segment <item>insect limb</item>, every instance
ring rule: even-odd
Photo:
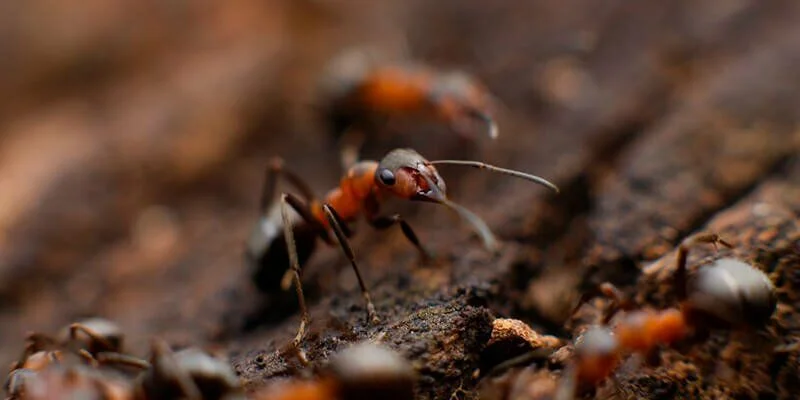
[[[357,163],[360,157],[360,152],[366,138],[364,132],[351,127],[347,129],[343,135],[339,140],[340,152],[340,159],[343,170],[347,170],[352,166]]]
[[[301,362],[304,358],[303,353],[300,346],[305,335],[305,331],[310,319],[307,308],[300,278],[300,266],[292,227],[290,222],[289,211],[289,206],[300,212],[288,199],[292,196],[284,193],[281,197],[281,213],[285,238],[290,264],[290,269],[294,283],[301,315],[301,321],[296,335],[291,343],[291,347],[297,351],[300,356]],[[303,210],[308,210],[304,207],[299,208]]]
[[[132,356],[114,352],[99,352],[94,359],[101,364],[111,364],[128,366],[137,368],[143,370],[150,368],[150,363],[145,360]]]
[[[79,331],[85,333],[91,340],[101,344],[104,349],[110,350],[115,347],[104,337],[96,332],[92,329],[80,323],[74,323],[69,326],[69,336],[71,340],[77,340],[77,334]]]
[[[341,219],[333,208],[324,203],[323,208],[327,219],[339,243],[341,248],[345,255],[349,260],[353,268],[360,286],[362,294],[366,303],[368,316],[373,323],[380,322],[370,295],[361,275],[356,262],[354,253],[350,244],[342,229]]]
[[[719,244],[730,249],[734,246],[725,241],[716,233],[701,233],[685,239],[679,246],[677,254],[675,271],[673,278],[674,286],[679,300],[685,300],[687,296],[687,291],[686,287],[687,281],[687,261],[690,248],[698,244],[703,243],[711,244],[717,249]]]
[[[261,212],[264,213],[268,211],[277,192],[277,187],[278,181],[281,176],[286,178],[289,183],[296,188],[307,201],[311,201],[316,198],[314,193],[304,179],[286,167],[283,159],[279,157],[275,157],[270,162],[265,173],[265,179],[261,197],[259,204]]]
[[[387,229],[395,224],[399,224],[403,233],[410,243],[416,247],[424,260],[430,260],[432,257],[425,247],[421,243],[418,237],[408,222],[403,219],[401,215],[397,214],[390,216],[385,216],[371,217],[369,220],[370,225],[379,230]]]
[[[185,399],[202,400],[202,395],[200,390],[190,376],[180,367],[175,359],[172,351],[167,343],[160,339],[154,339],[152,343],[152,364],[157,373],[165,377],[170,377],[174,378]]]
[[[504,174],[523,179],[542,185],[558,193],[559,191],[558,187],[554,184],[543,178],[538,176],[511,169],[503,168],[477,161],[467,160],[437,160],[429,162],[432,164],[442,164],[455,165],[470,166],[476,168]]]

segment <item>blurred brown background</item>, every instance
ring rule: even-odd
[[[102,315],[118,321],[128,332],[135,350],[143,353],[148,335],[159,334],[178,344],[203,344],[215,338],[228,311],[227,295],[247,284],[240,255],[254,215],[267,157],[281,155],[321,193],[338,182],[338,155],[314,112],[314,87],[326,61],[349,46],[374,46],[398,60],[415,59],[440,67],[463,69],[480,77],[503,103],[500,139],[466,155],[540,174],[562,186],[564,196],[554,199],[525,183],[460,170],[447,173],[453,197],[473,208],[516,250],[512,268],[537,271],[539,289],[515,287],[523,296],[507,309],[522,310],[542,324],[552,323],[554,287],[573,292],[580,285],[573,271],[602,270],[606,277],[665,254],[678,240],[767,181],[788,176],[799,143],[800,77],[800,3],[793,0],[628,1],[560,0],[514,1],[336,1],[316,0],[82,1],[32,0],[0,3],[0,280],[0,360],[8,361],[20,351],[25,331],[51,331],[81,316]],[[392,232],[355,240],[372,282],[388,270],[405,271],[415,255],[399,236]],[[447,216],[423,206],[412,220],[440,253],[451,254],[468,242],[468,232]],[[432,151],[447,144],[446,134],[427,144],[411,133],[407,143]],[[502,280],[507,269],[475,268],[476,279]],[[328,249],[310,267],[326,271],[338,254]]]

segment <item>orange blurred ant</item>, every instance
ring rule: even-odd
[[[259,289],[266,292],[276,289],[277,272],[283,273],[281,288],[285,290],[294,282],[301,314],[301,322],[292,347],[298,350],[309,319],[300,279],[301,265],[311,256],[317,236],[330,245],[339,245],[353,268],[366,304],[368,316],[373,322],[378,321],[376,311],[358,268],[348,238],[354,233],[346,226],[363,214],[374,229],[385,229],[399,223],[406,238],[414,245],[424,258],[430,258],[409,224],[398,214],[387,216],[379,216],[379,204],[390,197],[441,204],[454,211],[477,231],[487,249],[496,253],[498,244],[491,231],[482,219],[465,208],[449,200],[446,195],[446,185],[433,164],[465,165],[526,179],[558,191],[556,186],[540,177],[475,161],[453,160],[429,161],[412,149],[397,149],[390,152],[380,161],[362,161],[352,166],[341,180],[339,186],[329,192],[321,201],[316,198],[302,179],[284,167],[283,161],[278,158],[269,165],[261,201],[262,215],[248,242],[246,258],[255,271],[254,278]],[[293,194],[283,193],[280,197],[280,220],[269,214],[279,176],[285,176],[305,197],[305,202]],[[287,255],[290,268],[284,273],[275,268],[276,263],[286,264]],[[302,219],[292,219],[289,209],[294,209]],[[284,238],[280,240],[281,228]]]
[[[592,387],[613,373],[624,355],[632,353],[651,355],[662,345],[669,346],[698,333],[705,333],[712,329],[726,329],[749,330],[764,328],[778,305],[774,285],[766,274],[749,264],[734,258],[721,258],[702,268],[690,280],[687,273],[687,258],[690,247],[699,243],[708,243],[733,248],[716,234],[701,234],[687,239],[679,246],[673,282],[680,303],[679,307],[660,311],[648,310],[630,311],[634,308],[631,300],[625,298],[621,291],[609,283],[601,284],[600,291],[612,300],[612,306],[604,318],[604,324],[608,324],[618,310],[628,311],[611,327],[595,326],[588,329],[576,342],[573,362],[564,375],[559,399],[571,399],[578,385]]]
[[[310,381],[293,381],[258,391],[251,397],[256,400],[334,400],[357,399],[408,400],[415,399],[414,392],[416,374],[409,362],[395,351],[373,343],[360,343],[350,347],[335,355],[325,369],[321,378]]]
[[[324,120],[330,132],[343,143],[342,164],[346,168],[354,164],[358,157],[358,152],[367,135],[377,130],[379,125],[389,118],[396,116],[424,117],[445,122],[453,132],[466,137],[473,133],[475,121],[485,125],[489,137],[493,139],[498,136],[498,128],[492,114],[496,104],[488,90],[473,77],[461,71],[442,72],[423,65],[410,64],[378,65],[366,52],[346,52],[330,62],[320,87],[321,107]]]

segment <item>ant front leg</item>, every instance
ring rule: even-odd
[[[92,329],[82,324],[78,323],[74,323],[69,326],[69,334],[70,340],[74,341],[78,339],[78,332],[82,332],[88,336],[93,343],[99,343],[105,351],[116,350],[116,346],[114,346],[111,342],[101,335],[96,332]]]
[[[355,260],[355,255],[344,231],[342,220],[333,208],[325,203],[322,207],[338,241],[345,255],[349,260],[353,268],[360,286],[362,294],[366,303],[368,316],[373,323],[380,322],[370,295],[361,275]]]
[[[404,235],[407,239],[419,252],[423,260],[426,261],[433,259],[433,257],[428,250],[424,247],[412,228],[398,213],[391,216],[375,216],[368,219],[369,224],[377,230],[382,230],[387,229],[396,224],[399,224]]]
[[[134,356],[113,352],[99,352],[95,358],[98,363],[104,365],[120,365],[132,367],[142,370],[147,370],[151,366],[149,362]]]
[[[611,303],[609,307],[603,315],[602,324],[607,325],[613,317],[618,311],[629,311],[633,309],[635,305],[633,303],[622,291],[610,282],[604,282],[597,287],[596,289],[585,292],[580,298],[576,305],[572,310],[571,315],[574,315],[582,305],[588,302],[593,297],[599,294],[611,300]]]
[[[702,233],[690,237],[686,239],[679,245],[676,262],[676,266],[673,279],[673,283],[679,300],[682,301],[686,299],[687,295],[687,261],[690,248],[698,244],[704,243],[711,244],[718,250],[718,244],[728,248],[734,247],[731,244],[723,240],[718,234],[712,233]]]

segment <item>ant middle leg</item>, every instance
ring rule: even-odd
[[[87,335],[92,341],[101,345],[104,350],[109,351],[120,350],[107,339],[90,328],[80,323],[74,323],[69,326],[69,338],[72,340],[76,340],[78,337],[78,332],[81,332]]]
[[[343,229],[344,224],[341,221],[341,219],[334,209],[329,204],[323,204],[323,209],[343,252],[350,262],[353,268],[360,286],[362,294],[366,303],[367,311],[369,319],[374,323],[380,322],[370,295],[361,275],[355,260],[355,255]]]
[[[119,365],[132,367],[143,370],[150,368],[150,363],[144,360],[134,356],[113,352],[99,352],[95,358],[98,363],[102,365]]]
[[[719,245],[729,248],[734,247],[724,240],[716,233],[701,233],[690,237],[682,241],[678,248],[676,263],[673,279],[673,283],[679,300],[684,301],[687,295],[687,261],[690,248],[700,243],[712,244],[717,250]]]

